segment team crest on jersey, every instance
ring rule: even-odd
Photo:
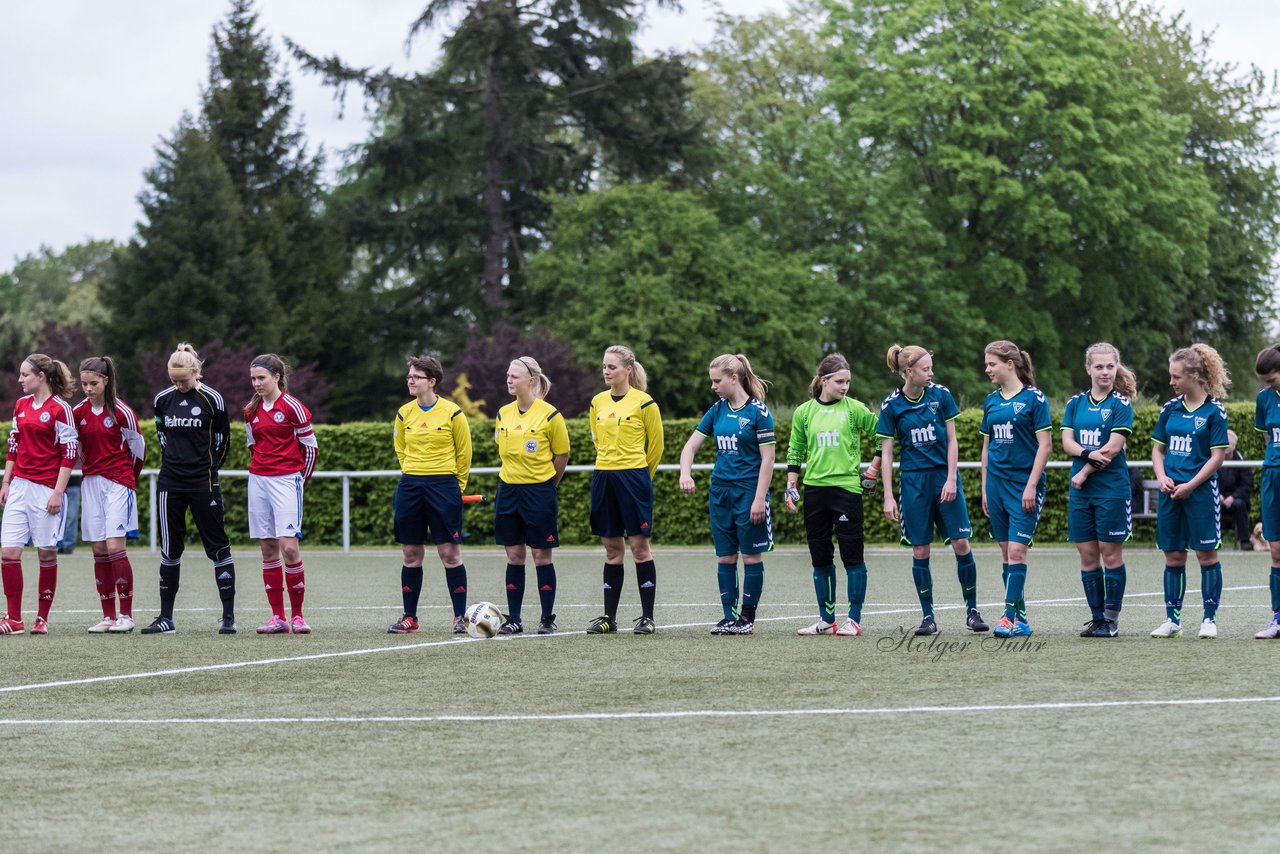
[[[1195,423],[1195,429],[1199,430],[1200,428],[1204,426],[1208,419],[1201,417],[1195,417],[1194,421]]]
[[[285,414],[281,411],[276,411],[273,415],[274,422],[281,423],[285,420]]]
[[[739,430],[743,429],[751,423],[750,419],[739,416],[737,419],[739,424]]]
[[[42,412],[40,415],[40,420],[42,423],[46,423],[50,421],[51,416],[49,412]]]
[[[937,401],[931,401],[928,403],[928,407],[932,414],[936,415],[938,411],[939,405]]]
[[[536,453],[538,449],[538,442],[534,439],[530,439],[525,442],[524,445],[526,452],[531,453]]]
[[[1104,423],[1108,421],[1111,414],[1111,410],[1104,409],[1100,411],[1100,415],[1101,419]]]
[[[1025,404],[1020,402],[1013,402],[1013,410],[1015,415],[1019,414],[1025,407]]]
[[[202,411],[200,407],[196,406],[191,408],[191,416],[199,416]]]

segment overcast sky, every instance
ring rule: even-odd
[[[0,11],[0,258],[0,271],[10,268],[14,260],[47,245],[56,249],[91,238],[129,239],[140,213],[136,198],[158,141],[170,133],[184,110],[195,111],[207,74],[211,29],[228,12],[228,0],[45,0],[39,3],[8,0]],[[429,40],[420,40],[406,58],[405,34],[426,0],[257,0],[261,24],[274,39],[285,34],[319,55],[337,54],[354,64],[408,68],[425,66],[432,54]],[[1216,29],[1216,54],[1221,60],[1256,64],[1274,73],[1280,20],[1273,0],[1172,0],[1165,9],[1183,9],[1197,29]],[[360,97],[352,91],[342,119],[328,90],[290,66],[297,112],[302,116],[311,147],[322,144],[333,153],[363,137],[365,129]],[[645,50],[691,49],[711,38],[713,7],[711,0],[684,0],[684,13],[652,12],[640,42]],[[785,8],[785,0],[727,0],[725,6],[738,15]]]

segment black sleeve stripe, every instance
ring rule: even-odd
[[[557,410],[553,409],[551,413],[547,417],[547,422],[549,422],[554,418],[560,414]]]
[[[641,409],[645,408],[651,405],[655,405],[656,401],[651,399],[640,406],[640,410]]]
[[[463,414],[462,409],[458,409],[450,416],[450,420],[457,417]]]

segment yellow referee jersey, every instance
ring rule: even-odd
[[[414,475],[454,475],[458,478],[461,490],[465,492],[471,464],[472,452],[471,438],[466,418],[457,404],[439,396],[436,402],[428,411],[423,411],[416,399],[407,403],[398,410],[394,423],[394,447],[403,473]]]
[[[555,477],[554,457],[569,453],[570,441],[564,418],[555,408],[541,399],[536,399],[527,411],[520,413],[518,402],[514,401],[502,407],[497,414],[494,434],[501,460],[500,480],[512,484],[544,483]]]
[[[588,415],[593,441],[597,454],[595,467],[600,470],[627,470],[647,467],[653,475],[661,459],[664,446],[663,426],[657,403],[646,393],[633,388],[620,400],[615,402],[610,391],[604,391],[592,399]]]

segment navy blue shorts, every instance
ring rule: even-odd
[[[1072,542],[1092,542],[1125,543],[1131,535],[1131,492],[1127,485],[1123,485],[1123,494],[1109,496],[1084,496],[1074,487],[1070,489],[1068,509],[1068,540]]]
[[[1047,479],[1043,473],[1036,487],[1034,509],[1029,512],[1023,509],[1021,502],[1026,482],[1006,480],[987,471],[987,506],[992,538],[998,542],[1018,542],[1027,546],[1031,545],[1045,499]]]
[[[596,470],[592,476],[590,494],[590,523],[593,534],[605,538],[640,535],[652,536],[653,494],[652,480],[648,468],[631,470]]]
[[[394,499],[394,529],[396,542],[403,545],[424,545],[429,541],[435,544],[452,543],[461,544],[463,506],[460,486],[457,477],[450,475],[405,475],[401,476],[396,488]]]
[[[521,484],[499,483],[495,508],[495,539],[497,544],[504,546],[526,545],[535,548],[549,549],[558,546],[558,493],[553,480],[541,483]]]
[[[1280,467],[1272,466],[1264,466],[1261,473],[1261,519],[1263,527],[1263,539],[1269,542],[1280,540]]]

